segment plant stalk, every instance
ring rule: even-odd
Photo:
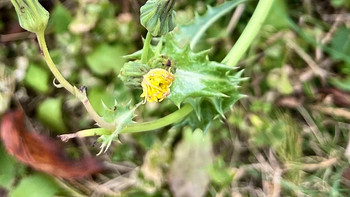
[[[87,97],[86,92],[86,88],[84,87],[80,89],[79,89],[74,86],[73,86],[65,79],[57,68],[52,59],[49,53],[45,39],[44,31],[40,33],[36,34],[42,54],[50,70],[53,74],[56,79],[59,83],[56,87],[63,87],[69,92],[79,99],[83,104],[90,116],[99,126],[104,128],[108,130],[113,130],[117,127],[113,124],[108,123],[101,118],[93,108]]]
[[[227,55],[222,62],[224,64],[231,66],[235,66],[242,57],[249,47],[257,35],[263,24],[268,15],[269,12],[273,4],[274,0],[260,0],[252,16],[244,30],[235,44]]]
[[[194,110],[190,104],[187,104],[183,106],[183,107],[176,111],[162,118],[153,121],[141,123],[137,123],[129,125],[122,129],[120,133],[134,133],[148,131],[158,129],[171,124],[178,122],[182,120],[189,114]],[[60,135],[59,137],[60,137],[62,141],[67,141],[70,139],[78,137],[82,138],[83,137],[106,135],[109,135],[113,133],[113,132],[104,128],[92,128],[94,129],[90,129],[82,130],[76,133]]]

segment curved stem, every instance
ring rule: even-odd
[[[135,124],[133,124],[122,129],[120,133],[133,133],[147,131],[154,130],[180,121],[183,119],[193,111],[193,107],[189,104],[187,104],[183,106],[183,107],[176,111],[162,118],[153,121]]]
[[[43,32],[36,34],[42,54],[49,68],[58,82],[59,82],[62,87],[63,87],[72,94],[75,95],[75,91],[73,86],[64,78],[52,60],[50,54],[49,54],[45,39],[44,32]]]
[[[63,87],[68,91],[79,99],[83,104],[90,116],[99,126],[104,128],[108,130],[113,130],[117,127],[113,124],[107,123],[107,122],[103,120],[103,118],[99,116],[95,110],[93,108],[87,97],[86,92],[86,88],[77,89],[75,86],[73,86],[65,79],[57,68],[52,59],[49,53],[46,43],[45,39],[44,32],[42,32],[37,34],[37,37],[42,54],[49,68],[58,82],[59,82],[58,86]]]
[[[147,63],[149,50],[151,44],[152,36],[150,32],[147,32],[146,38],[144,42],[143,50],[142,51],[141,61],[144,65],[145,64]]]
[[[227,55],[222,62],[223,63],[227,65],[234,66],[235,66],[242,57],[255,38],[262,26],[273,4],[274,0],[260,0],[251,18],[243,32],[240,36],[236,43]]]
[[[153,121],[141,123],[132,124],[122,129],[120,133],[134,133],[148,131],[158,129],[171,124],[178,122],[182,120],[193,111],[193,107],[189,104],[187,104],[183,106],[183,107],[176,111],[162,118]],[[66,134],[58,136],[60,137],[62,141],[67,141],[72,138],[81,137],[86,137],[98,135],[109,135],[113,132],[104,128],[92,128],[94,129],[90,129],[82,130],[78,132],[71,134]]]

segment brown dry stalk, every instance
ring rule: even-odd
[[[326,106],[316,105],[312,105],[311,108],[312,109],[328,115],[341,117],[346,119],[350,120],[350,111],[347,110],[343,108],[338,108]]]

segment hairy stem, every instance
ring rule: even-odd
[[[263,24],[273,4],[274,0],[260,0],[252,16],[244,30],[235,44],[227,55],[222,62],[223,63],[227,65],[234,66],[235,66],[242,57],[257,35]]]

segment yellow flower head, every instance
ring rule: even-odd
[[[147,74],[143,76],[142,86],[143,92],[140,97],[145,97],[145,100],[149,102],[160,102],[170,94],[170,87],[172,83],[174,80],[174,76],[171,72],[164,69],[158,68],[154,68],[156,69],[151,69]]]

